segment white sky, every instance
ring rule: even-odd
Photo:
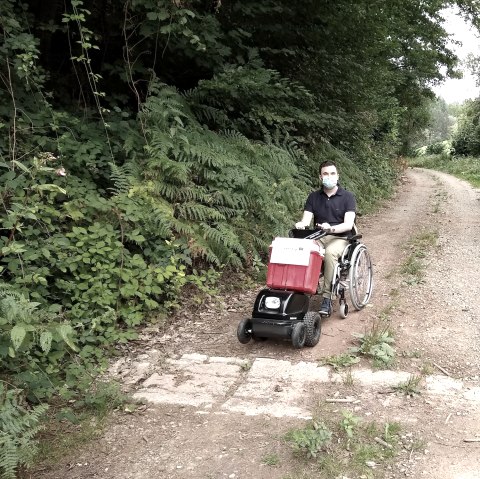
[[[459,16],[455,14],[455,10],[450,9],[443,14],[446,21],[444,25],[447,32],[453,35],[454,39],[462,42],[462,46],[449,45],[461,61],[466,59],[471,52],[476,55],[480,55],[480,40],[475,33],[474,29]],[[441,85],[433,88],[434,92],[448,103],[462,103],[465,99],[480,97],[480,89],[476,84],[476,78],[472,76],[466,67],[461,64],[458,66],[463,72],[464,79],[450,79],[446,81]]]

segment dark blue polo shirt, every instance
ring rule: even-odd
[[[343,223],[345,213],[349,211],[356,212],[356,201],[354,195],[340,186],[338,186],[337,192],[333,195],[329,197],[324,193],[323,188],[313,192],[307,198],[304,210],[313,213],[314,217],[314,225],[324,223],[328,223],[333,226]]]

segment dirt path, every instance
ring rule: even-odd
[[[212,304],[198,312],[192,311],[173,329],[147,332],[142,352],[115,363],[111,373],[139,396],[151,401],[145,410],[131,415],[115,414],[102,439],[67,459],[54,470],[41,470],[34,478],[198,479],[304,479],[324,477],[310,465],[295,460],[283,437],[290,428],[303,426],[308,418],[336,412],[326,407],[325,398],[348,397],[353,403],[345,405],[365,420],[398,421],[403,425],[405,443],[415,439],[421,447],[400,450],[395,463],[375,476],[393,478],[480,479],[480,305],[476,300],[480,294],[480,192],[449,175],[410,168],[395,198],[379,213],[361,219],[360,228],[374,261],[375,288],[371,306],[359,313],[352,313],[343,321],[335,314],[324,322],[321,339],[317,347],[294,350],[289,343],[279,341],[253,342],[243,346],[237,341],[235,333],[239,318],[250,315],[256,290],[233,294],[221,304]],[[364,360],[353,369],[348,389],[343,375],[318,364],[322,358],[346,352],[351,345],[352,332],[367,332],[374,320],[387,315],[396,336],[397,361],[390,370],[372,371],[370,362]],[[398,268],[411,253],[405,246],[413,236],[435,231],[439,232],[438,243],[424,259],[428,265],[422,282],[406,284]],[[400,393],[384,394],[389,389],[412,375],[424,374],[420,395],[410,398]]]

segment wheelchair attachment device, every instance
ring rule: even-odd
[[[266,287],[258,293],[253,308],[252,317],[241,320],[237,329],[237,338],[244,345],[251,340],[262,341],[269,338],[290,340],[294,348],[300,349],[305,346],[314,347],[320,339],[322,317],[319,312],[310,310],[311,298],[319,294],[319,280],[322,270],[323,256],[320,245],[315,241],[329,233],[323,229],[308,230],[293,229],[289,233],[289,238],[275,238],[269,249],[269,258]],[[371,258],[365,245],[360,242],[362,235],[355,235],[348,239],[348,243],[334,271],[332,285],[332,299],[339,298],[339,314],[342,319],[347,318],[348,306],[346,299],[347,290],[355,310],[362,310],[370,299],[373,287]]]

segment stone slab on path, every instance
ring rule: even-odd
[[[329,366],[320,366],[314,362],[295,362],[266,358],[257,358],[251,363],[247,360],[235,357],[217,357],[198,354],[185,354],[175,359],[168,359],[163,370],[152,374],[142,382],[134,395],[135,399],[143,399],[156,404],[174,404],[197,407],[198,413],[223,412],[236,412],[251,416],[264,414],[275,417],[311,418],[311,411],[308,403],[309,391],[321,388],[322,383],[342,383],[345,379],[341,373],[335,373]],[[422,394],[476,402],[480,402],[480,388],[471,388],[459,380],[439,375],[425,376]],[[351,369],[351,380],[365,388],[376,390],[392,388],[408,381],[412,375],[408,372],[387,370]]]

